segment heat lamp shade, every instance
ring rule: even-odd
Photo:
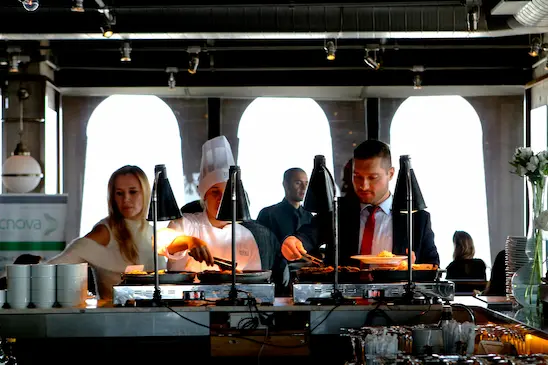
[[[416,177],[413,168],[411,167],[410,156],[408,155],[402,155],[400,158],[400,168],[397,179],[393,201],[393,211],[406,214],[408,210],[407,205],[407,183],[406,179],[408,170],[410,172],[412,191],[412,213],[426,209],[426,205]]]
[[[232,221],[233,204],[232,195],[232,188],[235,184],[236,200],[236,214],[235,221],[241,222],[242,221],[247,221],[251,220],[248,202],[240,175],[241,173],[239,166],[230,166],[229,171],[229,179],[223,194],[222,199],[217,215],[217,219],[221,221]]]
[[[4,162],[2,169],[2,180],[4,185],[9,192],[16,193],[27,193],[33,191],[39,184],[43,176],[40,164],[30,155],[13,155]]]
[[[335,185],[334,180],[326,165],[326,161],[324,155],[316,155],[314,161],[314,167],[312,172],[307,190],[303,207],[305,210],[316,213],[329,212],[333,211],[333,204],[335,196]]]
[[[156,188],[157,202],[157,212],[156,221],[169,221],[180,218],[182,216],[178,206],[168,179],[166,169],[166,165],[155,165],[155,176],[158,176]],[[147,221],[153,221],[153,215],[152,213],[154,196],[151,196],[151,199]]]

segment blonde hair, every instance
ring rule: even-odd
[[[454,260],[465,259],[473,259],[475,254],[475,249],[473,240],[471,236],[467,232],[461,231],[455,231],[453,237],[454,249],[453,258]]]
[[[118,242],[121,254],[130,263],[137,264],[139,260],[139,255],[135,241],[130,232],[125,221],[124,217],[120,211],[115,200],[115,181],[118,176],[126,175],[130,174],[134,176],[139,180],[143,199],[143,208],[137,217],[140,224],[139,229],[142,230],[147,226],[146,218],[151,192],[150,185],[147,177],[141,168],[131,165],[126,165],[115,171],[111,176],[108,183],[108,223],[116,241]]]

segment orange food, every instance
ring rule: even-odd
[[[432,264],[413,264],[412,266],[413,270],[437,270],[439,266]],[[408,266],[408,264],[407,260],[402,260],[397,267],[394,268],[394,270],[407,270]]]

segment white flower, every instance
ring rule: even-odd
[[[548,160],[548,151],[545,150],[538,153],[537,156],[540,162],[543,162]]]
[[[535,156],[531,156],[527,163],[526,167],[528,171],[533,172],[538,168],[539,163],[539,159]]]
[[[517,165],[516,168],[516,172],[520,177],[524,177],[527,172],[527,169],[524,167],[520,165]]]
[[[530,159],[534,154],[531,148],[530,147],[527,147],[518,149],[519,151],[519,158],[520,158],[526,161]]]
[[[534,225],[535,223],[535,228],[540,229],[546,231],[548,231],[548,210],[542,211],[539,215],[535,220]]]

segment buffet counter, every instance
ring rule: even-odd
[[[256,316],[257,311],[273,318],[278,329],[283,329],[284,324],[288,324],[291,329],[307,330],[310,335],[339,335],[341,327],[358,327],[366,324],[373,325],[436,323],[441,316],[441,305],[391,305],[366,302],[357,305],[325,306],[294,304],[291,298],[277,298],[272,306],[219,306],[211,305],[170,307],[114,307],[108,303],[89,301],[86,307],[76,308],[30,309],[0,309],[0,336],[21,338],[106,337],[207,336],[220,329],[238,328],[236,321]],[[493,309],[495,306],[473,297],[456,297],[454,302],[470,306],[474,312],[478,323],[495,322],[512,322],[521,323],[541,332],[548,338],[548,327],[544,326],[541,317],[523,311],[513,311],[506,307],[498,306],[504,310]],[[469,321],[469,313],[456,307],[454,316],[462,321]]]
[[[389,326],[427,324],[437,324],[441,315],[441,305],[389,305],[384,303],[360,302],[355,305],[325,306],[294,304],[292,298],[276,298],[273,305],[255,306],[185,306],[169,308],[165,307],[115,307],[111,304],[88,301],[88,306],[79,308],[25,309],[0,309],[0,338],[16,338],[19,364],[32,364],[42,361],[44,353],[53,357],[58,364],[73,364],[76,359],[72,353],[95,354],[103,358],[116,357],[122,354],[127,361],[170,361],[175,357],[204,364],[217,364],[220,358],[237,359],[239,364],[255,364],[260,356],[262,364],[274,363],[284,356],[284,365],[324,363],[326,357],[337,359],[332,364],[344,364],[352,352],[347,337],[341,337],[341,328],[358,328],[364,326]],[[521,320],[522,312],[494,310],[484,301],[471,297],[456,297],[454,303],[465,304],[471,308],[478,324],[483,325],[493,324],[514,325],[521,322],[531,328],[528,340],[531,351],[548,352],[548,332],[541,319],[534,323]],[[470,321],[470,313],[464,308],[454,306],[453,317],[460,322]],[[90,363],[97,362],[90,357]]]

